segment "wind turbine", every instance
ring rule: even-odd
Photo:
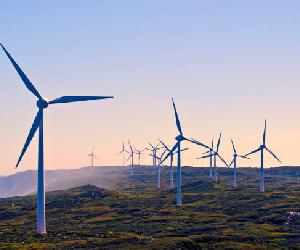
[[[209,153],[209,155],[204,156],[196,158],[199,159],[208,158],[209,156],[210,160],[210,173],[209,171],[210,178],[213,178],[213,170],[212,166],[213,158],[213,153],[214,143],[212,139],[211,149],[210,149],[202,154],[206,154]]]
[[[265,150],[271,154],[278,162],[282,163],[280,159],[266,146],[266,120],[265,120],[263,136],[262,141],[262,145],[261,145],[256,149],[245,155],[246,157],[250,155],[260,151],[261,155],[261,160],[260,177],[260,191],[263,192],[265,191],[264,178],[264,150]]]
[[[149,144],[151,148],[147,148],[145,149],[151,151],[151,154],[148,155],[152,156],[153,166],[154,167],[158,166],[157,167],[157,186],[159,190],[160,188],[161,184],[160,177],[161,168],[160,170],[160,164],[157,165],[157,160],[162,160],[157,156],[157,152],[160,148],[159,149],[159,144],[158,144],[155,146],[153,146],[150,142]]]
[[[54,104],[75,102],[84,101],[96,100],[110,98],[114,98],[111,96],[64,96],[54,99],[50,101],[43,97],[42,97],[33,84],[28,78],[9,53],[1,43],[0,45],[2,48],[20,77],[23,82],[29,91],[37,97],[37,103],[38,111],[34,120],[28,136],[22,150],[16,165],[16,169],[18,167],[29,145],[37,130],[39,129],[39,135],[38,168],[37,209],[37,234],[46,234],[45,207],[45,201],[44,168],[43,129],[43,120],[44,110],[50,105]]]
[[[174,154],[175,154],[179,152],[175,151],[170,155],[170,179],[169,183],[170,185],[170,189],[174,188],[173,187],[174,179],[173,175],[174,177],[173,170],[173,160]],[[165,153],[165,152],[169,152],[172,150],[161,140],[159,140],[162,145],[165,149],[165,150],[161,156],[161,159]],[[181,150],[181,152],[189,149],[187,148],[185,148]]]
[[[88,155],[91,159],[91,167],[95,166],[94,165],[94,159],[97,159],[96,154],[95,156],[94,151],[95,147],[93,147],[92,152],[89,154]]]
[[[228,165],[225,160],[221,157],[219,153],[219,149],[221,141],[222,133],[220,133],[217,144],[216,150],[214,151],[213,152],[214,169],[214,181],[217,182],[218,180],[217,163],[217,156],[227,167]],[[202,158],[206,158],[211,157],[211,150],[210,152],[209,150],[210,154],[202,157]]]
[[[125,149],[125,145],[123,141],[122,143],[122,149],[118,154],[118,155],[122,154],[123,156],[123,166],[125,166],[125,157],[124,153],[128,153],[129,155],[129,152]]]
[[[141,158],[142,152],[145,150],[141,150],[135,149],[135,153],[138,157],[138,165],[141,166],[140,164],[141,162]]]
[[[236,179],[236,169],[237,165],[236,167],[237,159],[238,157],[246,159],[250,159],[247,157],[242,155],[238,155],[233,141],[231,138],[231,141],[233,149],[234,154],[233,155],[233,159],[231,163],[229,165],[230,167],[233,163],[234,167],[234,173],[233,186],[235,187],[237,186],[236,182],[237,184]]]
[[[172,102],[175,115],[177,130],[178,128],[179,135],[175,136],[176,143],[160,163],[161,164],[170,156],[174,153],[173,152],[177,149],[177,181],[176,202],[177,206],[181,206],[182,205],[181,192],[181,142],[184,141],[188,141],[197,145],[205,148],[210,149],[210,147],[198,141],[193,139],[189,139],[185,137],[184,137],[181,126],[180,122],[174,101],[172,97]]]
[[[130,154],[127,160],[125,161],[128,161],[131,157],[131,175],[135,174],[134,173],[133,164],[134,166],[134,151],[132,146],[131,145],[130,141],[128,141],[130,150],[129,154]]]

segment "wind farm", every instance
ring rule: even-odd
[[[25,3],[3,2],[2,7],[6,12],[1,16],[0,67],[1,82],[0,101],[1,126],[0,161],[0,249],[300,249],[300,164],[299,160],[300,136],[300,120],[297,115],[299,103],[298,41],[300,36],[295,32],[300,24],[298,9],[300,4],[295,2],[266,4],[258,1],[236,3],[188,2],[107,2],[93,1],[56,4],[31,0]]]

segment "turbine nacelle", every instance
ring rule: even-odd
[[[176,140],[179,142],[185,140],[185,137],[183,135],[179,135],[175,137],[175,141]]]
[[[49,104],[47,99],[45,98],[41,99],[38,99],[37,103],[36,103],[38,108],[40,109],[44,109],[48,107]]]

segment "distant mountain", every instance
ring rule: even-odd
[[[85,168],[75,169],[51,170],[46,170],[45,175],[45,180],[46,190],[49,191],[67,189],[80,186],[89,184],[105,188],[112,188],[117,181],[124,176],[128,175],[129,171],[128,167],[83,167]],[[0,177],[0,197],[5,198],[3,197],[21,196],[29,194],[35,193],[37,188],[37,171],[33,170],[29,170],[11,175],[10,176]]]
[[[134,166],[135,174],[131,177],[131,167],[109,166],[101,167],[85,167],[77,169],[46,170],[45,177],[46,191],[64,190],[85,185],[94,185],[98,187],[117,190],[128,191],[141,192],[145,186],[151,189],[156,188],[156,168],[149,166]],[[0,198],[18,196],[22,196],[35,193],[37,184],[37,172],[33,170],[29,170],[5,177],[0,177]],[[292,180],[300,179],[300,167],[279,167],[275,168],[266,169],[266,183],[270,185],[275,185],[279,180],[282,185],[287,180],[290,184]],[[255,168],[238,168],[238,185],[250,185],[257,186],[259,174],[259,169]],[[183,167],[182,173],[183,175],[183,183],[186,178],[197,180],[208,176],[208,168],[198,167]],[[219,168],[220,182],[232,183],[232,168]],[[169,167],[162,167],[162,187],[168,187]],[[174,167],[174,175],[176,178],[176,167]],[[134,186],[130,185],[132,181],[136,182]]]

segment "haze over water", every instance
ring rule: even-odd
[[[88,154],[95,145],[97,158],[96,165],[118,165],[122,160],[115,155],[120,149],[122,140],[130,139],[134,147],[143,147],[159,138],[171,144],[177,134],[171,102],[171,96],[175,99],[185,135],[196,138],[208,144],[222,129],[223,135],[220,151],[229,163],[232,158],[232,150],[229,139],[233,139],[239,152],[245,153],[261,144],[264,117],[268,120],[267,135],[267,144],[281,158],[285,165],[298,165],[300,148],[299,87],[300,78],[299,67],[300,36],[298,32],[300,3],[296,1],[228,1],[224,2],[218,1],[153,1],[149,2],[129,1],[52,1],[48,3],[36,1],[3,1],[1,5],[0,37],[2,42],[40,92],[49,99],[63,95],[114,95],[115,99],[82,104],[58,105],[45,111],[45,169],[74,168],[89,165]],[[14,167],[36,112],[36,100],[26,89],[5,55],[0,53],[0,88],[1,141],[0,174],[5,175],[28,169],[37,169],[37,135],[17,171]],[[195,159],[200,149],[194,148],[183,154],[183,165],[209,165],[207,160],[199,161]],[[259,166],[258,155],[250,161],[239,161],[242,166]],[[276,166],[277,162],[267,155],[266,162],[268,166]],[[150,164],[152,160],[148,157],[141,162]]]

